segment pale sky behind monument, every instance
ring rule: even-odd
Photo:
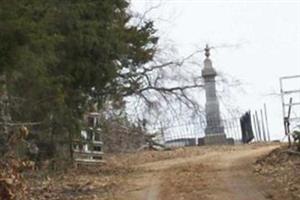
[[[153,6],[160,5],[149,13],[148,17],[153,19],[161,37],[161,41],[167,43],[171,42],[178,50],[178,54],[183,56],[192,52],[196,49],[202,47],[207,43],[213,46],[221,46],[211,51],[211,59],[216,70],[235,77],[241,81],[245,92],[237,93],[237,101],[235,102],[241,109],[254,111],[263,108],[263,104],[266,103],[268,109],[269,125],[271,134],[273,139],[283,139],[282,110],[280,97],[273,93],[279,93],[279,76],[300,75],[300,1],[270,1],[253,1],[249,1],[181,0],[132,0],[132,10],[140,12],[143,12]],[[300,117],[300,105],[293,110],[293,115]],[[300,81],[292,83],[293,89],[300,89]],[[204,54],[199,57],[199,64],[202,65]],[[201,67],[197,73],[201,74]],[[300,98],[300,93],[296,98]]]

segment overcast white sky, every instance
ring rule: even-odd
[[[212,46],[233,45],[240,45],[240,48],[218,48],[211,52],[211,58],[216,69],[239,79],[243,82],[246,94],[238,94],[238,100],[236,103],[245,110],[249,109],[253,110],[262,108],[265,102],[268,108],[269,121],[272,138],[282,139],[283,135],[281,102],[279,97],[268,94],[273,93],[279,93],[279,77],[282,76],[300,74],[300,1],[292,1],[286,0],[279,1],[237,0],[233,1],[227,0],[220,1],[209,0],[132,0],[132,10],[142,12],[154,5],[161,5],[150,13],[149,17],[154,19],[156,26],[159,30],[162,42],[172,41],[175,46],[178,50],[179,55],[186,55],[192,52],[197,47],[203,47],[207,43]],[[292,83],[294,87],[300,89],[300,81]],[[300,106],[294,112],[300,116]],[[199,57],[199,63],[203,62],[204,56]],[[199,69],[199,75],[202,69]]]

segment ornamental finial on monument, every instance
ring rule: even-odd
[[[204,50],[205,50],[205,55],[208,59],[210,55],[210,49],[208,44],[206,44],[206,46]]]

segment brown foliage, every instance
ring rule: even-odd
[[[26,199],[27,193],[27,188],[24,180],[21,174],[21,172],[25,169],[29,167],[31,168],[33,166],[31,162],[27,162],[12,158],[8,158],[0,160],[0,199],[3,200],[15,200],[15,199],[19,200]]]
[[[106,127],[103,134],[104,148],[104,152],[114,153],[127,152],[133,152],[140,148],[140,147],[146,143],[145,138],[145,134],[140,127],[135,127],[128,125],[129,126],[113,121],[109,122],[107,122],[105,126]]]
[[[300,199],[300,181],[299,172],[300,156],[295,154],[289,154],[286,146],[276,149],[266,156],[263,157],[256,162],[254,167],[257,174],[261,175],[267,179],[271,186],[275,191],[274,193],[281,199]]]

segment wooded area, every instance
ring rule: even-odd
[[[176,52],[176,48],[161,41],[162,36],[153,20],[147,15],[161,5],[150,7],[142,13],[132,10],[131,0],[0,0],[0,200],[41,199],[134,199],[147,196],[152,199],[172,199],[180,197],[188,199],[205,199],[214,198],[213,194],[222,199],[226,197],[230,199],[235,195],[256,199],[264,199],[255,181],[250,185],[245,180],[253,176],[252,162],[268,152],[279,147],[279,143],[266,144],[267,140],[265,134],[263,140],[260,131],[260,122],[264,133],[264,120],[262,110],[260,121],[256,112],[255,124],[259,127],[253,131],[250,111],[241,118],[240,102],[231,97],[230,87],[237,88],[242,82],[214,68],[211,61],[221,62],[216,55],[216,60],[210,59],[210,50],[240,46],[224,44],[206,47],[182,57]],[[288,170],[287,190],[292,190],[299,197],[300,188],[293,171],[298,164],[300,147],[300,131],[290,129],[289,117],[292,103],[290,99],[290,104],[283,103],[283,108],[289,105],[288,116],[285,120],[286,137],[294,139],[294,145],[288,150],[275,151],[255,163],[256,173],[269,176],[278,173],[278,180],[283,181]],[[77,168],[79,162],[96,164],[97,167]],[[198,53],[203,53],[205,57],[202,67]],[[236,119],[241,121],[243,136],[240,137],[240,124],[236,124]],[[274,167],[277,162],[281,163],[281,173]],[[241,139],[246,143],[256,143],[252,145],[238,145]],[[237,60],[233,59],[231,65],[240,65]],[[246,93],[236,94],[248,99]],[[251,191],[244,191],[248,184]],[[267,118],[265,109],[265,119],[267,128]]]
[[[110,121],[119,122],[116,126],[125,126],[129,129],[141,130],[138,125],[130,122],[124,113],[124,98],[131,95],[140,94],[150,86],[144,83],[145,75],[155,69],[144,66],[153,60],[157,49],[158,37],[152,20],[142,19],[142,15],[133,16],[134,13],[129,10],[129,3],[125,0],[87,0],[65,1],[27,0],[0,0],[0,77],[1,81],[0,102],[0,123],[1,128],[0,139],[1,166],[1,180],[3,185],[11,185],[10,181],[11,169],[18,171],[23,165],[23,160],[30,160],[36,162],[36,166],[46,160],[51,162],[49,166],[53,169],[69,166],[72,162],[72,141],[80,136],[80,131],[83,127],[83,114],[93,109],[99,111],[103,110],[103,128]],[[19,198],[14,190],[0,191],[8,198]],[[107,108],[118,111],[119,115],[109,116],[104,114]],[[19,162],[19,164],[9,165],[13,161]],[[109,127],[106,131],[109,135]],[[112,149],[108,145],[107,150]],[[137,132],[142,135],[142,131]]]
[[[0,8],[0,39],[1,45],[0,49],[1,95],[1,133],[1,149],[2,155],[8,150],[4,145],[12,133],[19,129],[21,125],[26,125],[30,131],[29,137],[37,137],[41,141],[50,145],[65,144],[71,142],[75,135],[80,133],[83,113],[89,111],[90,107],[96,103],[99,110],[108,105],[120,110],[124,107],[123,98],[145,90],[143,80],[144,75],[148,69],[143,66],[154,58],[158,39],[152,20],[142,20],[138,23],[132,23],[133,14],[128,10],[129,3],[125,0],[103,1],[10,1],[2,0]]]
[[[144,146],[147,142],[145,126],[148,120],[138,117],[130,120],[126,112],[127,103],[126,98],[132,98],[139,102],[138,106],[134,106],[131,110],[144,114],[148,108],[152,112],[158,111],[161,105],[165,106],[175,102],[180,102],[182,107],[193,108],[191,112],[199,112],[199,107],[186,91],[203,87],[200,79],[193,74],[179,73],[184,63],[192,58],[195,54],[179,59],[172,57],[172,50],[159,46],[159,36],[152,20],[147,18],[147,13],[137,13],[130,10],[130,3],[125,0],[78,0],[74,1],[66,0],[61,1],[31,0],[0,0],[0,7],[0,123],[0,151],[3,173],[0,178],[6,189],[2,193],[9,198],[20,198],[8,187],[19,187],[12,183],[11,176],[25,168],[41,168],[46,164],[48,169],[55,170],[65,169],[72,166],[73,156],[73,141],[82,137],[81,130],[86,126],[83,117],[87,112],[94,111],[100,112],[104,143],[103,148],[105,152],[126,152],[136,150]],[[167,88],[166,83],[172,86]]]

